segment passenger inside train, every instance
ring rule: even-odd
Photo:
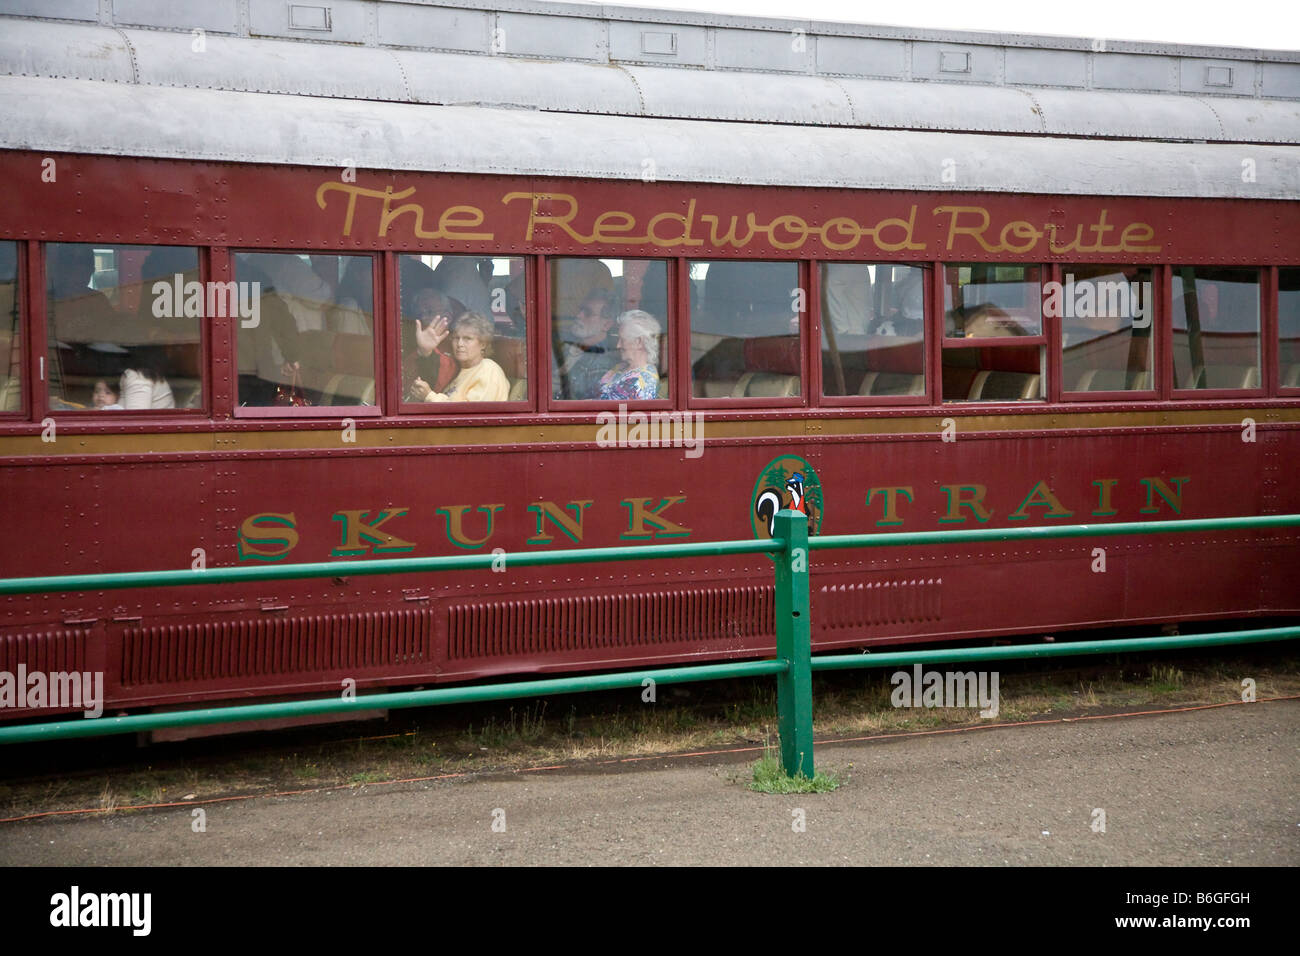
[[[76,243],[52,243],[47,248],[47,320],[49,340],[49,399],[53,410],[73,410],[93,408],[93,387],[100,378],[116,382],[122,410],[152,410],[202,407],[201,330],[202,309],[187,304],[179,289],[198,279],[198,253],[194,247],[140,246],[100,246]]]
[[[526,303],[526,284],[522,257],[442,256],[419,254],[399,255],[399,300],[401,309],[402,399],[407,402],[422,403],[442,400],[424,397],[428,394],[443,394],[463,370],[454,357],[454,345],[450,333],[462,315],[473,312],[488,322],[485,353],[493,356],[492,365],[503,373],[508,387],[503,398],[461,397],[458,401],[519,401],[527,398],[527,324],[523,308]]]
[[[551,364],[552,398],[562,400],[600,399],[602,377],[619,362],[616,339],[611,334],[615,327],[618,308],[613,292],[603,288],[593,288],[582,300],[573,316],[553,323],[554,335]]]
[[[457,373],[457,367],[448,350],[447,341],[452,321],[465,311],[462,305],[436,289],[424,288],[415,294],[412,304],[412,315],[403,314],[401,322],[403,391],[407,401],[425,401],[424,395],[430,389],[437,391],[445,389]]]
[[[260,312],[257,322],[238,322],[237,337],[240,382],[238,404],[244,407],[305,406],[375,406],[372,257],[286,253],[238,253],[234,258],[234,276],[239,283],[257,283]]]
[[[422,402],[503,402],[509,399],[510,384],[503,370],[492,358],[493,326],[492,320],[481,314],[472,311],[463,313],[453,320],[449,337],[451,352],[460,370],[444,390],[436,391],[424,380],[418,379],[413,383],[412,392]]]
[[[661,326],[653,316],[642,310],[629,310],[618,316],[618,333],[616,347],[621,361],[602,376],[599,382],[599,396],[602,400],[621,401],[649,400],[658,397],[659,375],[657,366]]]

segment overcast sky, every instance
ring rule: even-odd
[[[643,0],[639,2],[611,3],[606,4],[802,19],[825,20],[884,25],[1042,34],[1300,51],[1300,0],[1110,0],[1063,2],[1059,0],[918,0],[882,2],[875,0]]]

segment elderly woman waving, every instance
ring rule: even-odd
[[[654,399],[658,397],[659,378],[657,366],[661,328],[657,320],[646,311],[632,310],[621,314],[618,319],[619,332],[616,346],[622,359],[621,363],[606,373],[600,380],[600,399],[620,401]]]
[[[442,392],[435,391],[424,379],[416,378],[412,385],[413,397],[425,401],[503,402],[508,399],[509,381],[500,366],[489,357],[493,335],[493,324],[485,315],[467,311],[452,321],[449,335],[452,355],[460,370]]]

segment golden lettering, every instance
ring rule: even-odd
[[[1102,243],[1102,237],[1107,232],[1113,231],[1115,227],[1106,221],[1108,210],[1103,208],[1097,223],[1093,224],[1089,228],[1096,236],[1096,241],[1090,250],[1085,249],[1085,251],[1112,252],[1120,250],[1121,246],[1107,246]]]
[[[585,236],[575,231],[569,224],[578,214],[578,199],[570,194],[555,194],[516,192],[511,192],[502,197],[502,203],[507,204],[517,199],[524,198],[531,199],[530,213],[525,235],[525,241],[532,241],[536,225],[540,223],[560,226],[571,238],[583,244],[589,244],[594,241],[594,236]],[[568,203],[568,214],[560,217],[541,213],[541,204],[549,200],[559,200]]]
[[[1044,234],[1029,223],[1024,221],[1014,221],[1006,224],[1003,228],[1000,235],[1000,243],[1003,250],[1022,253],[1032,251]],[[1013,245],[1009,238],[1009,233],[1017,237],[1028,241],[1019,245]]]
[[[342,510],[334,513],[332,520],[341,522],[341,544],[330,552],[332,557],[345,556],[353,557],[363,555],[373,548],[375,554],[412,552],[416,543],[401,538],[381,529],[381,525],[392,519],[406,515],[410,508],[390,506],[376,512],[374,518],[367,519],[370,512],[366,510]]]
[[[439,233],[449,239],[481,240],[494,238],[492,233],[459,233],[453,230],[477,227],[484,223],[485,213],[477,207],[465,205],[455,205],[447,208],[439,218]]]
[[[1150,245],[1137,243],[1149,243],[1154,237],[1155,233],[1153,227],[1147,223],[1135,222],[1125,227],[1121,234],[1120,243],[1122,251],[1129,252],[1159,252],[1162,248],[1161,244]]]
[[[933,210],[933,215],[949,214],[950,219],[946,249],[952,251],[956,235],[968,235],[975,239],[986,252],[1000,252],[1000,246],[990,245],[983,239],[983,234],[990,224],[990,216],[987,210],[982,207],[966,206],[940,206]],[[976,213],[981,219],[981,225],[977,227],[971,226],[958,226],[958,218],[965,213]]]
[[[1058,246],[1056,242],[1057,231],[1059,227],[1054,224],[1047,224],[1046,228],[1049,230],[1049,251],[1053,254],[1064,254],[1079,249],[1081,243],[1083,226],[1081,225],[1076,226],[1074,238],[1070,243],[1064,246]]]
[[[576,244],[645,245],[663,248],[710,246],[717,249],[744,249],[759,239],[777,250],[800,250],[813,239],[830,251],[852,251],[869,237],[877,251],[888,252],[924,252],[928,244],[914,240],[919,205],[911,204],[906,218],[887,217],[870,226],[847,216],[836,216],[819,225],[793,213],[783,213],[764,222],[752,211],[727,217],[714,213],[698,213],[698,219],[707,229],[707,238],[695,235],[698,199],[688,200],[685,213],[659,212],[643,222],[632,210],[600,209],[591,220],[581,216],[580,201],[574,194],[512,191],[501,196],[504,206],[525,199],[529,204],[523,241],[531,242],[555,227]],[[1156,230],[1146,222],[1132,222],[1120,228],[1109,221],[1109,209],[1101,209],[1095,222],[1075,225],[1073,237],[1062,243],[1059,237],[1070,227],[1046,222],[1041,228],[1026,220],[1007,221],[995,226],[989,208],[972,205],[943,205],[932,208],[931,215],[948,217],[945,250],[953,252],[960,236],[974,241],[984,253],[1031,254],[1046,239],[1049,253],[1158,253],[1163,246],[1153,242]],[[353,235],[359,200],[378,200],[377,236],[386,237],[393,226],[408,219],[412,235],[418,239],[494,240],[494,232],[477,231],[486,221],[485,211],[473,205],[452,205],[440,212],[436,230],[424,229],[427,207],[412,199],[416,187],[375,189],[331,180],[319,184],[315,196],[318,208],[326,209],[331,192],[342,192],[347,198],[341,234]],[[1091,233],[1091,242],[1084,242],[1084,231]],[[1118,241],[1107,240],[1118,229]]]
[[[653,244],[663,247],[671,247],[680,245],[693,246],[701,246],[704,240],[691,237],[697,200],[691,199],[688,204],[687,213],[683,215],[667,212],[658,214],[649,221],[647,229],[648,238]],[[681,225],[681,234],[674,237],[659,236],[657,229],[660,222],[675,222]]]
[[[374,198],[385,199],[391,192],[391,188],[387,190],[373,190],[355,185],[332,181],[326,181],[319,186],[316,193],[316,201],[319,208],[324,209],[327,203],[326,194],[331,191],[341,191],[349,195],[347,210],[344,223],[343,236],[350,236],[354,219],[356,200],[358,196],[369,196]]]
[[[882,518],[875,522],[876,526],[895,526],[904,524],[898,513],[898,497],[903,496],[909,503],[913,501],[913,486],[896,486],[892,487],[874,487],[868,490],[866,503],[869,507],[873,499],[878,493],[884,496],[884,510]]]
[[[554,540],[554,536],[545,532],[545,522],[549,519],[572,543],[581,543],[583,539],[583,517],[586,509],[594,502],[590,499],[569,501],[565,507],[573,511],[575,518],[570,518],[555,502],[543,501],[528,506],[527,510],[536,514],[537,534],[527,540],[526,544],[533,545],[546,544]]]
[[[1066,508],[1052,491],[1045,480],[1039,480],[1022,501],[1015,511],[1008,515],[1008,520],[1027,520],[1030,516],[1027,509],[1031,507],[1043,507],[1047,510],[1041,516],[1045,518],[1066,517],[1070,516],[1074,513]]]
[[[1138,481],[1146,490],[1146,505],[1138,509],[1141,514],[1154,514],[1160,512],[1160,505],[1153,503],[1153,496],[1158,495],[1177,515],[1182,513],[1183,484],[1191,480],[1188,476],[1170,478],[1173,486],[1158,477],[1143,478]]]
[[[593,241],[612,243],[640,243],[645,237],[635,236],[620,236],[615,233],[626,232],[636,225],[636,219],[634,215],[628,212],[615,210],[602,213],[594,220],[592,236]]]
[[[980,523],[988,522],[993,512],[983,506],[983,500],[987,492],[987,486],[980,484],[967,484],[965,485],[942,485],[941,489],[947,497],[947,510],[945,515],[939,519],[939,524],[963,523],[967,520],[966,516],[960,514],[960,508],[967,507]]]
[[[402,215],[414,216],[413,234],[418,238],[433,239],[490,240],[495,236],[490,232],[459,232],[463,228],[471,228],[481,225],[485,214],[475,206],[451,206],[441,214],[437,230],[427,231],[423,229],[424,207],[417,203],[406,203],[394,209],[391,204],[414,194],[415,186],[394,194],[391,185],[382,190],[368,189],[355,184],[327,181],[319,186],[316,193],[316,201],[319,208],[324,209],[327,203],[327,193],[340,190],[349,196],[342,235],[351,236],[358,197],[381,199],[378,236],[386,236],[390,225]]]
[[[878,223],[874,230],[867,230],[863,233],[874,232],[874,240],[877,247],[883,251],[922,250],[926,248],[925,243],[914,243],[912,240],[917,210],[917,206],[913,205],[909,213],[909,217],[906,221],[896,218],[885,219]],[[884,241],[881,235],[885,229],[892,227],[902,228],[904,232],[904,237],[901,241],[894,243]]]
[[[250,516],[242,522],[238,539],[238,556],[240,560],[279,561],[289,554],[299,543],[295,513],[263,513]]]
[[[470,549],[480,548],[490,540],[494,532],[494,516],[506,506],[502,503],[479,505],[476,510],[486,515],[486,532],[482,537],[472,538],[464,531],[465,514],[473,507],[469,505],[450,505],[437,508],[435,512],[444,516],[446,521],[446,534],[450,542],[459,547]]]
[[[826,248],[834,250],[846,250],[854,248],[860,240],[862,234],[857,222],[853,219],[840,217],[829,220],[822,226],[822,243]],[[850,238],[845,242],[832,242],[829,235],[832,230]]]
[[[725,244],[731,245],[737,248],[741,248],[749,244],[753,234],[753,216],[752,212],[747,219],[749,230],[742,241],[736,238],[737,216],[731,216],[729,229],[725,236],[719,237],[718,225],[720,221],[719,217],[712,215],[701,215],[701,220],[711,223],[710,232],[710,244],[715,247],[719,247]]]
[[[691,529],[665,518],[662,513],[669,507],[685,502],[686,496],[670,496],[660,499],[659,505],[651,506],[652,498],[630,498],[622,500],[621,505],[629,510],[629,526],[627,532],[620,534],[621,540],[645,540],[657,538],[676,538],[689,536]]]
[[[799,248],[805,243],[810,231],[806,222],[800,217],[792,215],[783,215],[772,221],[767,228],[770,244],[777,248],[790,250]],[[778,239],[776,234],[778,229],[783,229],[795,238],[788,240]],[[819,231],[814,229],[813,235]]]

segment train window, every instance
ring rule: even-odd
[[[799,266],[793,262],[727,261],[693,261],[689,265],[690,294],[692,382],[694,396],[706,398],[793,398],[802,394],[800,328],[805,307],[804,292],[799,283]]]
[[[924,357],[924,268],[910,265],[843,263],[821,263],[820,270],[822,309],[822,338],[823,394],[830,396],[917,396],[925,394]]]
[[[1045,342],[1042,331],[1043,302],[1040,266],[975,263],[944,266],[944,336],[942,383],[944,401],[1023,401],[1042,400],[1045,390]]]
[[[238,403],[239,407],[376,406],[374,373],[373,262],[371,256],[282,253],[242,252],[234,255],[234,273],[243,309],[245,299],[257,309],[256,322],[242,319],[237,324]]]
[[[1016,336],[1036,336],[1042,334],[1040,267],[1032,266],[979,263],[967,265],[949,265],[944,268],[945,338],[994,338]]]
[[[1045,291],[1044,312],[1060,318],[1062,349],[1062,390],[1069,392],[1147,391],[1154,389],[1152,370],[1152,334],[1154,309],[1152,271],[1149,267],[1106,265],[1062,265],[1060,283],[1051,283]]]
[[[1300,388],[1300,268],[1283,268],[1278,271],[1279,281],[1279,385],[1284,388]]]
[[[425,411],[440,404],[465,402],[492,403],[527,400],[527,313],[524,258],[412,254],[399,256],[400,338],[403,400]]]
[[[22,364],[22,353],[20,335],[21,306],[18,277],[18,243],[11,241],[0,241],[0,413],[20,411],[22,406],[21,372]]]
[[[196,409],[202,407],[202,320],[206,306],[205,288],[199,284],[198,251],[191,247],[50,243],[46,247],[49,400],[52,411]]]
[[[1261,387],[1260,342],[1260,272],[1256,269],[1220,267],[1175,266],[1173,270],[1173,303],[1172,308],[1174,387],[1178,389],[1257,389]]]
[[[670,353],[667,321],[668,273],[666,261],[633,259],[554,259],[551,271],[551,394],[553,399],[623,401],[668,398]]]

